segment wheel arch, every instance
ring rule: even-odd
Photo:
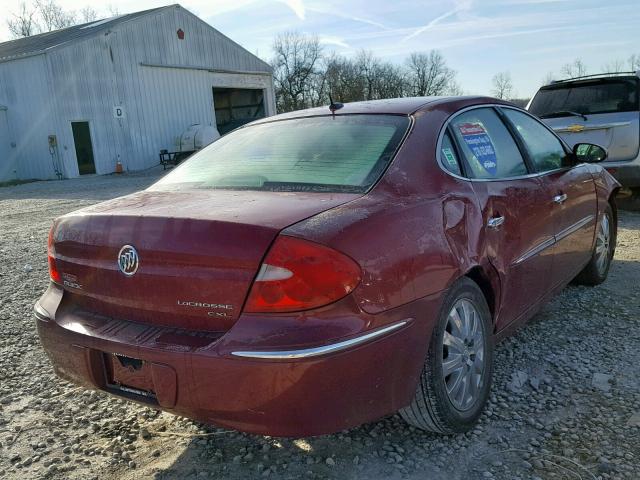
[[[618,209],[616,199],[616,197],[622,187],[617,187],[612,190],[607,201],[612,211],[614,224],[613,227],[613,252],[615,253],[616,246],[617,242],[618,218]]]
[[[622,187],[618,187],[614,189],[613,189],[609,196],[607,201],[611,207],[614,217],[615,224],[617,230],[618,214],[618,210],[616,198],[621,188]]]
[[[490,311],[492,318],[492,322],[495,328],[497,313],[499,309],[500,297],[500,285],[498,273],[489,265],[485,266],[479,265],[475,265],[468,270],[464,276],[468,278],[478,285],[484,296]]]

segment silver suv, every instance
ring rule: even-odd
[[[640,71],[633,72],[592,75],[553,82],[540,88],[527,107],[530,112],[538,116],[551,128],[563,138],[571,148],[578,143],[591,143],[605,147],[609,155],[602,165],[625,186],[637,190],[640,186]]]

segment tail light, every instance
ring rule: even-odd
[[[342,253],[316,243],[288,236],[280,236],[276,240],[263,263],[250,292],[245,307],[245,312],[260,313],[267,313],[300,311],[320,307],[336,301],[353,291],[360,281],[360,269],[356,262]]]
[[[57,268],[55,258],[55,250],[54,246],[53,237],[54,227],[52,227],[49,233],[48,240],[48,249],[47,247],[48,255],[48,261],[50,277],[52,281],[61,285],[62,281],[61,276]]]

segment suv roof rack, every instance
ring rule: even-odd
[[[574,77],[566,79],[558,80],[552,80],[549,85],[557,84],[567,82],[578,80],[597,78],[601,77],[622,76],[634,75],[640,77],[640,70],[636,71],[616,72],[611,72],[595,74]]]

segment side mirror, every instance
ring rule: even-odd
[[[586,143],[579,143],[574,145],[573,149],[573,153],[578,163],[584,162],[587,163],[596,163],[604,161],[607,157],[608,153],[604,148],[598,145]]]

